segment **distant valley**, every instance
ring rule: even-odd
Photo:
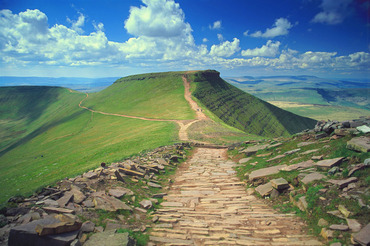
[[[243,77],[225,77],[226,81],[244,91],[284,109],[299,115],[313,118],[317,120],[327,119],[338,120],[347,120],[370,114],[370,80],[340,80],[319,78],[314,76],[279,76],[257,77],[245,76]]]

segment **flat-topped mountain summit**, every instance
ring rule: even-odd
[[[27,194],[38,188],[69,176],[78,174],[95,167],[100,163],[118,161],[140,152],[181,141],[193,141],[207,143],[225,144],[246,139],[258,139],[262,137],[286,136],[314,126],[315,121],[284,111],[238,89],[221,79],[217,71],[208,70],[204,71],[153,73],[129,76],[117,80],[114,84],[99,92],[87,94],[60,87],[0,87],[0,112],[0,152],[2,197],[1,202],[16,194]]]

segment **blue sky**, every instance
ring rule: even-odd
[[[180,70],[217,69],[225,76],[253,75],[314,75],[323,77],[346,78],[370,78],[370,2],[366,0],[181,0],[82,0],[78,1],[64,0],[0,0],[0,76],[104,77],[123,76],[139,73]]]

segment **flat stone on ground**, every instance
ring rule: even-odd
[[[62,222],[60,220],[50,216],[46,218],[39,220],[33,221],[27,224],[15,227],[10,230],[8,245],[11,246],[25,245],[25,241],[30,246],[47,246],[51,245],[60,246],[65,246],[70,245],[72,241],[76,238],[79,232],[78,230],[60,234],[54,235],[39,236],[36,231],[36,227],[39,225],[49,225]]]
[[[268,182],[268,183],[261,185],[255,188],[255,189],[260,195],[264,197],[264,196],[268,196],[272,191],[274,189],[271,183],[272,182]]]
[[[314,173],[311,173],[305,176],[301,181],[302,183],[307,184],[316,180],[320,180],[326,178],[326,176],[322,174],[317,172],[312,172]]]
[[[370,224],[369,222],[362,230],[357,233],[353,235],[354,240],[362,245],[370,245]]]
[[[308,160],[308,161],[301,162],[296,164],[290,165],[280,170],[287,171],[293,171],[293,170],[309,168],[313,166],[314,166],[314,162],[312,160]]]
[[[249,157],[248,158],[244,158],[239,160],[239,164],[243,164],[251,160],[253,158]]]
[[[329,159],[318,161],[315,165],[322,168],[328,168],[328,169],[340,164],[344,158],[342,157],[338,157],[340,158]]]
[[[278,173],[280,170],[288,166],[284,164],[284,165],[273,166],[271,167],[259,169],[251,172],[249,176],[249,180],[252,181],[256,179],[268,176],[274,174]]]
[[[289,188],[289,183],[283,178],[277,178],[279,179],[274,179],[270,181],[270,182],[275,189],[279,190],[283,190],[287,188]]]
[[[125,246],[134,245],[134,242],[129,237],[128,232],[122,233],[115,233],[115,230],[110,230],[106,231],[94,234],[84,243],[84,246],[98,246],[96,245],[103,246]]]
[[[366,136],[364,136],[360,137],[352,138],[351,140],[347,142],[347,148],[355,151],[362,152],[369,152],[370,150],[370,137]]]
[[[358,180],[358,178],[356,177],[352,177],[342,180],[328,180],[327,182],[331,183],[338,186],[341,190],[342,189],[346,187],[351,183],[357,182]]]

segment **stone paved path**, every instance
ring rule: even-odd
[[[170,190],[163,203],[163,208],[158,210],[156,214],[159,218],[159,223],[154,227],[150,237],[150,245],[321,245],[321,243],[303,231],[303,222],[292,215],[280,214],[265,204],[259,199],[246,193],[245,188],[236,176],[233,168],[236,164],[232,161],[226,159],[226,149],[198,148],[192,158],[180,169]]]

